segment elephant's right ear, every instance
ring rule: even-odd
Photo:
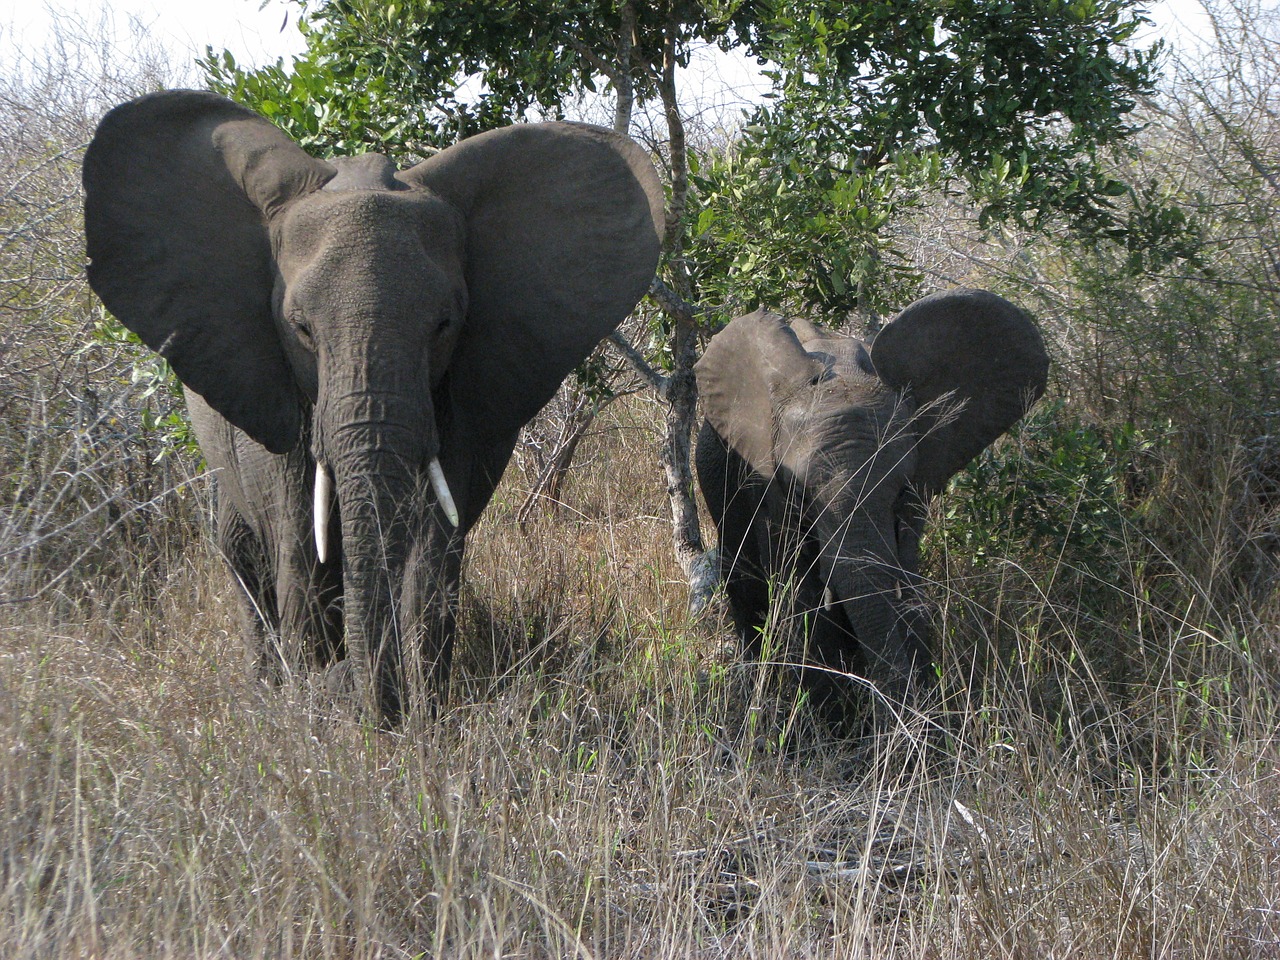
[[[267,221],[298,195],[311,192],[333,176],[333,167],[308,156],[276,127],[254,113],[219,96],[199,91],[171,91],[141,97],[113,109],[102,120],[84,157],[85,219],[89,283],[113,315],[169,361],[180,380],[230,421],[273,452],[285,452],[297,442],[301,412],[293,379],[272,317],[274,270]]]
[[[774,444],[774,398],[805,387],[824,375],[825,367],[806,353],[796,335],[781,317],[762,310],[735,319],[713,337],[694,368],[706,418],[725,441],[761,475],[771,479],[776,467]]]

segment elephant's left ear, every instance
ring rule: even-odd
[[[879,377],[896,389],[911,389],[919,411],[918,467],[915,477],[917,489],[926,499],[942,491],[949,478],[1019,420],[1043,393],[1047,380],[1048,358],[1040,332],[1030,317],[1017,306],[985,290],[961,289],[925,297],[905,309],[876,335],[870,355]]]
[[[430,189],[458,208],[466,223],[465,268],[469,302],[467,321],[448,372],[456,417],[465,418],[467,428],[495,440],[511,436],[549,400],[565,377],[628,315],[650,286],[660,254],[664,205],[662,187],[648,157],[633,141],[598,126],[560,122],[511,126],[467,139],[399,175],[405,182]]]

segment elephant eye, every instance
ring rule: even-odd
[[[303,345],[312,350],[314,346],[313,336],[309,325],[304,321],[299,321],[294,323],[294,328]]]
[[[436,332],[442,332],[445,330],[451,325],[453,318],[451,314],[444,314],[436,321]]]

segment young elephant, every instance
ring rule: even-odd
[[[773,594],[781,595],[774,622],[810,669],[800,679],[820,701],[844,701],[840,673],[866,676],[889,701],[903,701],[929,675],[930,657],[912,600],[925,507],[955,473],[1021,418],[1045,389],[1048,361],[1042,338],[1026,312],[988,291],[963,289],[924,298],[905,309],[870,344],[761,311],[735,319],[713,338],[695,370],[706,413],[695,456],[700,486],[720,534],[719,563],[734,623],[748,652],[758,656]]]
[[[405,672],[417,665],[438,692],[448,676],[463,540],[491,498],[521,428],[551,398],[561,381],[629,312],[650,286],[661,246],[662,188],[648,157],[635,143],[606,129],[574,123],[522,124],[477,135],[404,170],[379,154],[328,161],[313,158],[265,118],[210,92],[168,91],[125,102],[104,117],[84,157],[85,222],[90,284],[118,319],[166,358],[184,385],[195,431],[219,484],[219,542],[243,591],[248,639],[259,675],[276,678],[287,666],[322,665],[347,653],[359,686],[380,717],[393,722],[404,709]]]

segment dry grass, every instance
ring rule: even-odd
[[[1188,685],[1177,665],[1187,645],[1234,642],[1182,610],[1146,610],[1142,650],[1165,644],[1170,668],[1122,697],[1091,673],[1085,632],[1024,557],[981,571],[944,558],[935,587],[948,703],[878,744],[831,741],[759,670],[726,655],[714,625],[689,623],[669,549],[658,470],[635,452],[652,411],[633,402],[591,440],[566,496],[575,520],[538,519],[523,533],[509,515],[523,497],[514,471],[471,548],[457,683],[446,715],[393,734],[372,730],[306,684],[270,691],[243,679],[226,575],[202,539],[165,556],[166,536],[115,559],[116,589],[67,590],[59,603],[11,603],[0,611],[0,955],[8,957],[1067,957],[1273,957],[1280,948],[1280,793],[1274,675],[1261,667],[1268,631],[1256,623],[1253,654],[1205,655],[1200,685]],[[993,661],[975,649],[1017,650]]]

